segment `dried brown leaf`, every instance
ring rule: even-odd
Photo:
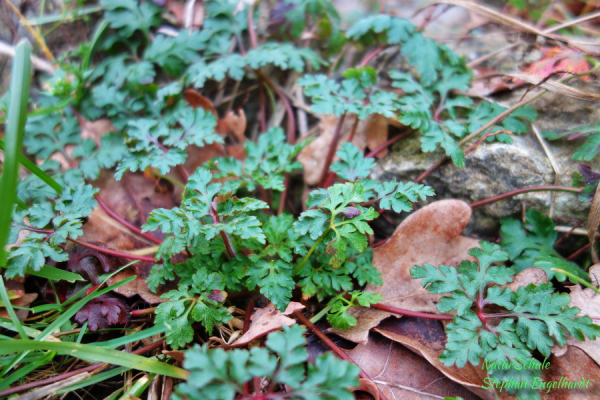
[[[389,399],[442,399],[447,396],[454,396],[461,397],[466,400],[473,400],[478,398],[462,386],[453,382],[436,369],[427,361],[406,347],[379,335],[375,334],[370,337],[368,343],[359,345],[353,349],[345,351],[373,381],[385,396]]]
[[[459,235],[470,221],[471,209],[467,203],[459,200],[441,200],[428,205],[414,213],[401,223],[387,243],[374,250],[373,265],[382,272],[383,286],[367,285],[365,291],[382,294],[383,298],[381,303],[414,311],[437,313],[436,305],[441,295],[433,295],[423,288],[420,281],[411,278],[409,271],[413,266],[425,263],[436,265],[456,265],[465,259],[474,260],[468,253],[469,248],[478,247],[478,241]],[[357,326],[345,331],[335,332],[343,337],[354,342],[364,343],[368,340],[368,331],[392,313],[366,308],[362,308],[352,312],[358,320]]]
[[[235,346],[243,346],[267,334],[284,326],[290,326],[296,323],[295,319],[287,317],[296,311],[305,308],[301,303],[295,302],[290,302],[285,311],[282,312],[276,309],[274,305],[270,302],[265,308],[257,309],[251,318],[252,323],[248,331],[231,345]]]

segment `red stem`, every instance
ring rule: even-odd
[[[259,120],[261,132],[266,132],[267,128],[266,117],[266,102],[264,90],[262,86],[261,86],[259,90],[259,107],[260,105],[259,114]]]
[[[152,242],[157,244],[161,244],[162,240],[142,231],[137,227],[127,221],[118,215],[112,210],[108,206],[102,199],[99,195],[95,195],[95,198],[101,208],[111,217],[134,233]]]
[[[2,398],[31,389],[55,383],[79,374],[87,372],[91,372],[109,365],[105,363],[97,363],[84,368],[62,374],[57,375],[53,377],[41,380],[34,381],[26,384],[10,388],[0,392],[0,398]],[[159,347],[164,343],[164,339],[154,343],[132,352],[130,353],[139,355],[147,352]]]
[[[582,247],[566,258],[569,260],[572,260],[576,258],[578,256],[584,251],[591,247],[591,245],[592,244],[588,243]]]
[[[396,136],[390,139],[378,146],[366,155],[365,158],[369,158],[374,157],[380,152],[386,148],[390,146],[401,139],[405,137],[412,132],[408,132]]]
[[[359,67],[364,67],[377,55],[382,52],[385,48],[385,46],[379,46],[366,55],[363,59],[359,64]]]
[[[333,137],[326,156],[320,181],[319,187],[324,187],[325,182],[327,181],[327,177],[329,170],[331,164],[335,153],[337,149],[338,144],[341,134],[341,130],[347,113],[342,114],[337,123]]]
[[[445,162],[446,158],[446,156],[444,156],[437,160],[430,168],[429,168],[425,171],[418,177],[414,180],[415,183],[419,183],[422,181],[437,168]]]
[[[228,254],[231,259],[233,259],[237,256],[225,231],[220,231],[220,236],[221,236],[223,240]],[[209,212],[214,224],[218,224],[219,223],[218,216],[216,208],[215,200],[214,199],[212,204],[211,204]]]
[[[246,309],[246,312],[244,318],[244,322],[243,329],[242,333],[245,334],[248,330],[250,326],[252,312],[258,296],[254,295],[250,300]]]
[[[299,311],[294,312],[294,314],[302,324],[303,324],[308,328],[318,337],[340,358],[356,365],[356,362],[353,360],[340,348],[326,335],[318,328],[307,318]],[[360,371],[359,376],[364,379],[373,380],[361,368]],[[378,389],[380,396],[381,400],[387,400],[386,396]]]
[[[389,312],[400,315],[419,318],[435,320],[452,320],[453,316],[445,314],[433,314],[414,311],[399,308],[387,305],[381,304],[371,304],[369,308],[377,309],[383,311]],[[343,296],[349,300],[351,297],[350,295]]]
[[[546,185],[544,186],[539,186],[517,189],[486,199],[481,200],[474,202],[470,204],[471,208],[474,208],[488,204],[507,198],[523,193],[541,191],[559,191],[579,193],[582,189],[563,186]]]
[[[253,20],[254,12],[254,2],[252,2],[249,9],[247,17],[248,31],[250,43],[251,48],[256,48],[257,46],[257,40],[256,33],[254,29],[254,18]]]
[[[97,251],[101,253],[123,258],[133,260],[137,260],[149,262],[153,263],[157,263],[154,257],[136,255],[102,247],[86,242],[74,239],[70,237],[67,239],[81,246]]]

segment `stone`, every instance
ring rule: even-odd
[[[436,192],[435,200],[451,198],[460,199],[470,203],[501,194],[516,189],[533,186],[554,185],[556,175],[541,145],[533,133],[514,137],[512,144],[494,142],[481,144],[476,150],[466,156],[465,168],[460,169],[447,162],[427,177],[423,183],[432,186]],[[600,110],[595,103],[588,103],[552,93],[548,93],[532,105],[540,112],[536,125],[541,131],[572,128],[586,124],[595,124],[600,118]],[[433,164],[443,153],[423,153],[420,148],[420,136],[416,134],[402,140],[393,147],[388,157],[381,159],[373,174],[378,179],[413,180]],[[465,232],[487,236],[493,235],[497,230],[499,219],[519,214],[524,208],[533,208],[548,214],[553,196],[551,192],[538,192],[519,195],[474,209],[473,220]],[[573,154],[582,141],[560,140],[546,143],[559,168],[558,185],[570,186],[573,173],[582,162],[572,160]],[[590,203],[581,203],[575,193],[554,192],[553,218],[586,221]],[[594,170],[600,169],[600,162],[597,158],[590,163]]]

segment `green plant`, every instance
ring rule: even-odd
[[[304,329],[296,325],[284,327],[282,332],[271,333],[266,340],[265,347],[255,347],[248,351],[237,349],[226,352],[222,349],[210,349],[205,345],[187,351],[184,366],[190,373],[189,381],[178,386],[175,392],[177,399],[198,399],[233,400],[238,394],[247,399],[280,399],[287,398],[311,400],[352,400],[354,396],[349,388],[358,385],[358,367],[349,362],[337,359],[331,354],[319,355],[314,362],[308,364],[308,351],[304,348],[306,341],[303,336]],[[278,392],[278,388],[285,385],[289,388],[285,394]],[[249,382],[254,382],[254,388],[249,388]],[[267,389],[262,389],[263,384]]]
[[[444,151],[458,167],[464,166],[463,139],[507,110],[486,100],[478,104],[462,93],[470,87],[472,74],[461,57],[421,33],[408,20],[383,14],[365,17],[345,32],[332,2],[319,0],[288,0],[275,4],[266,27],[262,25],[263,9],[234,0],[202,2],[204,16],[201,29],[166,28],[161,7],[149,1],[100,0],[104,15],[90,41],[59,58],[54,75],[45,79],[24,125],[28,96],[26,69],[14,75],[21,88],[0,99],[0,113],[8,108],[6,138],[0,145],[4,155],[2,191],[11,194],[0,206],[0,243],[14,244],[9,253],[0,256],[5,278],[30,275],[43,279],[44,299],[25,308],[35,314],[34,322],[20,322],[2,286],[0,294],[12,320],[0,322],[3,331],[19,333],[20,340],[3,333],[1,394],[36,368],[52,363],[58,370],[72,370],[74,357],[99,363],[84,368],[99,369],[105,361],[122,367],[92,376],[66,390],[98,383],[133,368],[183,379],[188,373],[162,362],[125,354],[120,362],[115,348],[157,335],[175,350],[237,322],[238,307],[248,306],[248,314],[260,294],[282,312],[293,301],[306,301],[318,308],[314,321],[324,316],[332,327],[344,330],[359,323],[350,313],[351,308],[374,306],[383,297],[364,291],[365,284],[383,284],[380,272],[372,265],[374,221],[386,212],[411,212],[414,203],[435,195],[430,187],[412,182],[369,180],[376,163],[354,144],[341,142],[345,118],[355,119],[350,138],[356,138],[358,122],[376,114],[397,120],[411,132],[419,132],[423,152]],[[509,270],[487,265],[506,254],[485,244],[479,263],[464,263],[457,269],[428,266],[413,273],[430,281],[428,289],[452,294],[439,304],[445,311],[459,310],[448,330],[450,340],[444,361],[460,365],[508,348],[512,355],[548,350],[550,340],[563,343],[560,329],[537,323],[553,317],[577,338],[596,335],[596,327],[572,315],[575,311],[547,284],[511,292],[486,283],[505,284],[518,271],[532,265],[545,269],[551,278],[566,279],[557,268],[581,279],[588,279],[578,266],[565,260],[553,248],[556,238],[550,221],[530,211],[524,228],[515,220],[503,220],[503,244],[515,265]],[[301,328],[293,327],[270,335],[264,348],[228,352],[205,348],[188,351],[185,365],[193,378],[176,389],[179,396],[269,399],[293,398],[316,399],[352,398],[348,388],[356,385],[357,368],[326,355],[308,365]],[[110,168],[125,187],[129,176],[145,176],[159,192],[168,183],[176,185],[173,207],[144,210],[136,226],[109,208],[98,193]],[[295,158],[310,142],[298,140],[297,108],[315,116],[331,114],[339,117],[318,188],[309,188],[305,204],[297,200],[301,165]],[[157,246],[137,255],[81,240],[88,216],[99,206],[126,231]],[[130,311],[130,302],[108,293],[132,282],[134,277],[103,287],[114,273],[114,265],[129,259],[144,261],[148,287],[166,300],[155,308]],[[525,106],[488,129],[486,140],[512,141],[509,132],[523,133],[536,113]],[[95,334],[119,331],[124,320],[138,312],[154,316],[155,326],[109,340]],[[368,64],[383,50],[397,51],[408,67],[379,73]],[[244,107],[243,129],[229,135],[223,113],[237,107]],[[220,154],[191,171],[193,151]],[[98,119],[113,124],[98,138],[90,127]],[[492,302],[520,315],[486,314]],[[310,104],[305,108],[290,88],[299,85]],[[33,172],[16,184],[18,162]],[[200,105],[187,98],[191,87],[202,91]],[[146,388],[145,376],[128,393],[138,395]],[[280,109],[285,110],[286,131],[279,126]],[[52,334],[61,338],[61,343],[46,342]],[[588,159],[593,149],[587,143],[583,158]],[[538,299],[552,299],[548,311]],[[595,131],[585,128],[593,145]],[[534,329],[531,341],[522,331]],[[93,346],[114,350],[104,354]],[[524,301],[533,308],[522,311]],[[471,337],[466,346],[462,334]]]
[[[476,367],[483,359],[490,363],[515,363],[519,360],[533,359],[533,353],[538,351],[545,356],[549,356],[553,345],[565,346],[568,334],[579,340],[594,339],[600,335],[600,326],[594,325],[589,315],[578,317],[581,309],[569,306],[570,296],[565,293],[555,293],[551,283],[531,284],[514,289],[502,286],[513,281],[514,269],[496,264],[508,261],[509,255],[497,245],[482,241],[479,248],[470,249],[469,254],[477,258],[477,262],[463,261],[457,267],[441,265],[435,266],[428,264],[413,267],[410,271],[412,279],[421,279],[422,286],[434,294],[445,294],[436,306],[441,313],[457,312],[452,321],[446,328],[448,341],[439,359],[448,366],[455,365],[462,368],[468,362]]]

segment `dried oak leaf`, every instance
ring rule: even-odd
[[[447,396],[460,397],[466,400],[473,400],[479,398],[459,384],[447,378],[426,360],[405,347],[377,334],[370,336],[369,343],[359,345],[353,349],[345,351],[374,382],[382,393],[389,399],[416,399],[439,398]],[[443,327],[437,322],[440,326],[441,332],[443,336]]]
[[[286,316],[292,314],[296,311],[305,308],[301,303],[295,302],[290,302],[285,311],[282,312],[276,309],[274,305],[270,302],[265,308],[257,309],[251,318],[252,324],[247,332],[232,344],[234,346],[243,346],[267,334],[284,326],[290,326],[296,323],[296,320]]]
[[[369,285],[364,290],[374,293],[380,293],[383,297],[381,303],[414,311],[437,313],[436,305],[441,295],[433,295],[423,288],[420,281],[411,278],[409,271],[413,266],[427,263],[435,265],[456,265],[463,260],[475,260],[468,253],[469,248],[478,247],[478,241],[459,235],[470,221],[471,209],[467,203],[459,200],[442,200],[430,204],[412,214],[399,225],[387,243],[374,250],[373,264],[382,274],[383,286]],[[335,331],[339,335],[354,342],[363,343],[367,341],[369,331],[392,313],[366,308],[361,308],[352,312],[359,322],[355,327],[345,331]]]
[[[544,78],[556,73],[561,73],[578,74],[590,71],[591,67],[588,61],[586,60],[585,55],[570,48],[553,47],[541,49],[543,54],[542,58],[523,69],[523,72]],[[590,76],[584,76],[580,78],[589,83]]]
[[[553,354],[549,361],[550,363],[549,369],[543,370],[541,379],[545,382],[550,382],[554,381],[559,382],[562,378],[572,382],[580,382],[582,379],[589,380],[587,388],[574,388],[552,389],[548,394],[545,390],[541,392],[542,399],[547,400],[594,400],[600,398],[600,369],[597,364],[589,355],[586,351],[571,345],[565,355],[561,356]]]
[[[75,320],[80,323],[88,322],[89,329],[94,332],[100,329],[104,329],[112,326],[125,324],[128,320],[127,305],[121,300],[108,294],[104,294],[88,302],[75,316]]]

